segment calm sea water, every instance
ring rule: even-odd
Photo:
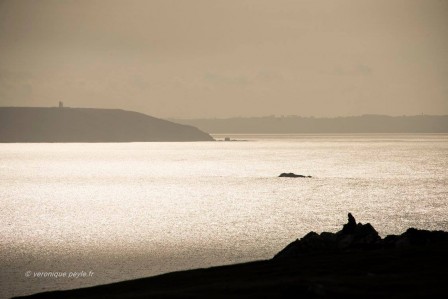
[[[371,222],[381,235],[400,233],[410,226],[427,229],[448,229],[448,135],[255,135],[230,137],[249,141],[241,142],[69,144],[0,144],[0,298],[51,290],[75,288],[136,278],[178,270],[270,258],[290,242],[310,231],[337,231],[346,220],[347,212],[351,211],[360,222]],[[83,272],[87,273],[86,277],[73,278],[33,277],[35,272]],[[314,176],[310,179],[277,178],[282,171]]]

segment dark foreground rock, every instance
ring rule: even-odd
[[[293,173],[282,173],[278,176],[281,177],[297,178],[311,178],[311,176],[300,175]]]
[[[336,233],[325,232],[318,234],[314,232],[310,232],[302,238],[291,243],[276,255],[275,254],[274,259],[288,258],[297,257],[312,253],[334,253],[347,251],[362,250],[362,251],[384,249],[420,249],[435,248],[448,249],[448,232],[420,230],[413,228],[408,229],[406,232],[400,235],[390,235],[383,239],[379,235],[370,223],[365,224],[357,223],[354,217],[349,212],[348,217],[348,223],[343,226],[342,230]]]
[[[446,298],[448,293],[447,274],[448,260],[447,247],[448,233],[440,231],[433,232],[411,228],[401,235],[388,237],[381,239],[375,229],[369,224],[357,223],[351,214],[348,222],[339,233],[310,233],[301,239],[290,244],[271,260],[169,273],[163,275],[82,289],[42,293],[34,295],[27,298],[214,298],[404,298]]]

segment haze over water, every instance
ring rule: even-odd
[[[346,220],[347,212],[352,212],[359,222],[371,222],[382,236],[401,233],[409,227],[448,231],[448,135],[373,135],[277,135],[231,136],[248,142],[46,144],[0,144],[0,283],[0,298],[28,294],[46,290],[67,289],[130,279],[179,270],[270,258],[289,243],[310,231],[337,231]],[[73,279],[25,277],[26,271],[94,271],[93,277]],[[314,176],[310,179],[277,178],[282,171]]]

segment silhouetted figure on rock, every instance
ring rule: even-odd
[[[355,219],[351,213],[348,213],[348,223],[344,225],[343,226],[342,233],[346,233],[345,234],[349,233],[353,233],[355,231],[357,224]]]
[[[299,239],[290,244],[276,255],[274,258],[290,257],[299,256],[307,253],[322,252],[327,253],[341,251],[367,249],[375,249],[379,247],[381,239],[377,231],[368,222],[367,224],[357,223],[351,212],[348,215],[348,223],[343,226],[342,230],[336,233],[324,232],[320,234],[313,232],[309,233],[299,240]]]

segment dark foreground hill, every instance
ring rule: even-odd
[[[448,291],[448,275],[446,271],[448,264],[448,232],[418,230],[411,228],[401,235],[387,237],[382,239],[371,225],[356,223],[354,217],[349,217],[349,221],[339,233],[310,233],[289,245],[271,260],[170,273],[153,277],[81,289],[37,294],[26,298],[213,298],[439,298],[446,298]]]
[[[207,141],[214,140],[211,136],[192,126],[183,125],[156,118],[140,113],[115,109],[66,108],[9,107],[0,107],[0,142],[137,142],[160,141]]]

